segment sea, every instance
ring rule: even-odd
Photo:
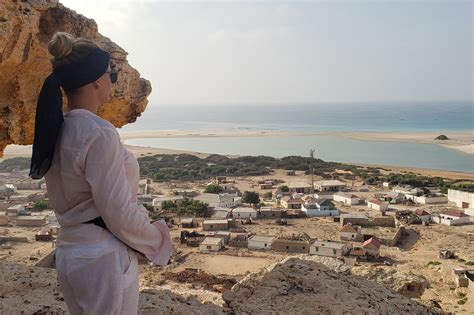
[[[148,131],[184,131],[191,134],[203,130],[268,131],[308,132],[313,131],[332,132],[336,131],[373,132],[417,132],[430,131],[449,136],[449,132],[460,131],[474,132],[474,102],[423,102],[381,103],[350,103],[254,105],[174,105],[176,106],[150,104],[142,115],[135,123],[122,127],[119,132]],[[474,172],[474,155],[432,144],[419,144],[406,142],[355,140],[338,136],[313,135],[309,136],[274,137],[270,136],[257,137],[165,138],[130,139],[125,144],[222,154],[284,156],[295,155],[308,156],[310,149],[315,149],[317,157],[328,161],[401,166],[467,172]]]

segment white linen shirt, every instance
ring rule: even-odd
[[[172,246],[168,226],[162,221],[150,223],[147,210],[142,206],[137,204],[137,194],[139,182],[139,165],[133,154],[124,148],[116,128],[108,121],[85,109],[74,109],[64,114],[64,121],[62,125],[52,164],[45,176],[48,195],[61,227],[58,239],[58,246],[65,244],[95,244],[111,236],[108,231],[93,224],[80,224],[101,216],[112,234],[130,247],[142,253],[155,263],[165,266],[171,254]]]

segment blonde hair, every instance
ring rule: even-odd
[[[93,50],[100,47],[90,40],[81,37],[77,38],[70,34],[65,32],[56,32],[53,36],[48,44],[48,51],[54,57],[50,60],[54,68],[67,64],[79,61],[84,58]]]

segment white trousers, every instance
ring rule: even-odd
[[[139,293],[138,272],[138,264],[136,254],[115,237],[111,237],[96,244],[84,245],[78,244],[58,245],[56,253],[56,266],[59,284],[65,300],[71,314],[137,314]]]

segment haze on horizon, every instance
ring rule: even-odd
[[[102,34],[109,37],[129,53],[129,61],[143,76],[152,82],[153,92],[150,96],[150,106],[165,105],[279,104],[345,102],[389,102],[412,101],[416,102],[473,101],[473,54],[473,2],[468,0],[430,1],[401,0],[397,1],[237,1],[189,2],[149,1],[116,1],[66,0],[61,3],[96,21]]]

